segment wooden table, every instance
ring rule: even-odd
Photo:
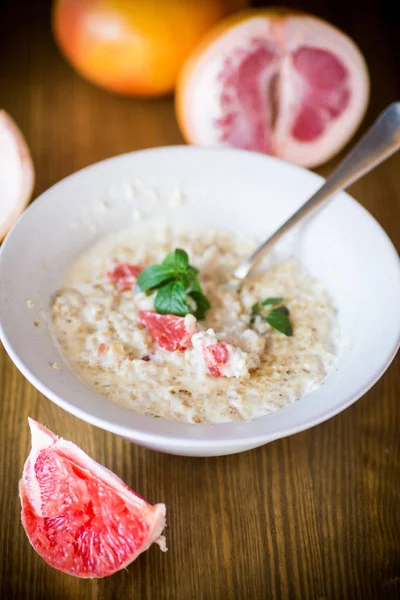
[[[145,600],[292,599],[339,599],[400,598],[400,520],[399,497],[400,473],[400,376],[398,359],[368,394],[348,410],[318,427],[240,455],[206,459],[194,459],[164,455],[146,450],[76,419],[47,400],[27,383],[1,348],[0,357],[0,460],[2,480],[0,491],[0,599],[98,600],[134,598]],[[37,171],[36,196],[71,172],[109,156],[146,147],[182,143],[170,98],[151,101],[120,98],[101,91],[79,78],[62,58],[52,40],[48,22],[48,2],[5,3],[0,18],[4,33],[0,36],[0,105],[14,116],[29,141]],[[61,435],[79,444],[86,452],[121,476],[131,487],[151,502],[164,501],[168,508],[168,552],[165,556],[155,546],[125,571],[101,581],[86,581],[69,577],[47,566],[31,548],[20,523],[17,484],[29,449],[28,414]],[[389,103],[400,96],[397,23],[388,3],[366,2],[361,15],[356,2],[308,0],[296,5],[329,18],[356,38],[366,54],[372,76],[372,99],[363,128]],[[380,222],[397,245],[400,241],[400,154],[353,187],[352,193]],[[317,170],[322,174],[330,173],[334,161]],[[381,313],[370,318],[384,318],[384,306]]]

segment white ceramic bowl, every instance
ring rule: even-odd
[[[96,164],[68,177],[48,190],[27,209],[6,239],[0,254],[0,333],[5,348],[19,369],[38,390],[61,407],[83,420],[153,449],[176,454],[202,456],[229,454],[253,448],[313,426],[340,412],[364,394],[383,374],[398,350],[400,333],[400,269],[398,256],[386,234],[368,212],[343,192],[316,216],[283,242],[278,250],[281,254],[294,253],[312,273],[323,281],[337,306],[343,342],[337,366],[321,387],[301,400],[274,413],[253,421],[218,425],[194,425],[152,419],[118,407],[84,386],[66,366],[53,343],[47,321],[50,296],[62,282],[66,270],[81,253],[103,235],[122,228],[138,216],[137,210],[147,213],[161,210],[171,222],[189,218],[199,225],[224,227],[265,238],[302,203],[321,183],[321,178],[310,172],[269,157],[241,151],[187,147],[167,147],[127,154]],[[181,186],[186,202],[179,208],[171,206],[177,198],[177,186]],[[62,366],[58,372],[50,366],[55,361]],[[28,309],[26,299],[33,300],[35,307]],[[127,183],[136,183],[133,195]],[[40,321],[40,327],[35,327],[33,321]]]

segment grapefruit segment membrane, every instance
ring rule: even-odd
[[[29,419],[32,438],[32,448],[24,466],[23,474],[19,484],[22,524],[33,547],[50,566],[69,574],[84,578],[96,578],[108,576],[126,567],[155,541],[165,551],[165,538],[161,535],[165,527],[166,508],[164,504],[150,505],[133,491],[113,473],[92,459],[73,443],[58,437],[34,420]]]
[[[178,87],[176,105],[178,120],[186,139],[191,143],[209,146],[230,146],[267,153],[304,166],[312,167],[324,162],[339,151],[353,135],[365,112],[369,96],[369,76],[363,56],[351,39],[338,29],[318,18],[293,12],[269,9],[248,11],[220,23],[201,43],[187,62],[182,72]]]

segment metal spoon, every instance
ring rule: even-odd
[[[307,201],[257,249],[234,270],[233,276],[236,280],[243,281],[258,262],[284,235],[305,217],[313,212],[336,193],[348,187],[390,156],[400,148],[400,101],[388,106],[381,114],[361,139],[347,155],[312,197]]]

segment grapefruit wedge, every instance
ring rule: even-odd
[[[61,571],[83,578],[98,578],[108,576],[127,566],[155,541],[165,551],[165,539],[161,534],[165,526],[165,504],[151,505],[135,493],[114,474],[93,460],[73,443],[59,438],[34,420],[29,419],[32,438],[32,448],[25,464],[19,487],[22,510],[22,522],[26,533],[33,547],[48,564]]]
[[[0,110],[0,188],[1,192],[0,211],[0,241],[1,241],[28,203],[32,194],[34,183],[34,167],[27,144],[21,132],[15,122],[4,110]]]
[[[326,161],[338,152],[350,139],[363,118],[369,100],[369,78],[365,60],[354,42],[341,31],[321,19],[287,10],[270,9],[244,12],[222,22],[202,41],[185,65],[180,77],[176,98],[177,117],[183,133],[189,143],[210,146],[229,146],[266,153],[306,167],[313,167]]]

